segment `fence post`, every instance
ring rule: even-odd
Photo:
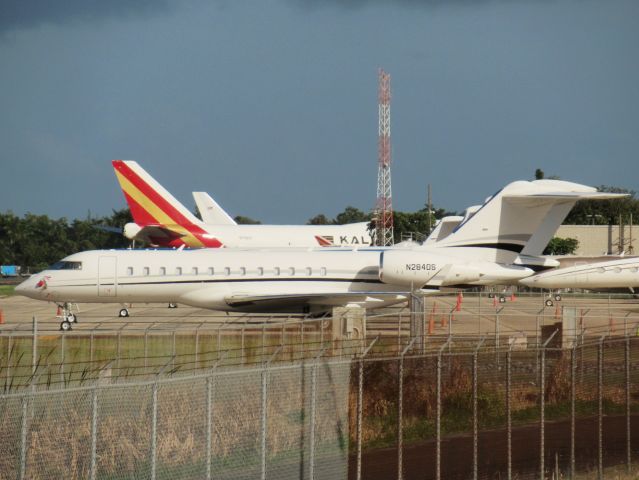
[[[541,347],[540,385],[540,480],[545,480],[545,358],[546,348],[549,343],[554,337],[557,334],[558,330],[555,331],[546,341]]]
[[[121,370],[120,371],[121,364],[120,366],[121,352],[121,334],[122,328],[118,331],[117,340],[117,351],[116,356],[117,362],[118,376],[120,376]],[[146,359],[146,354],[145,357]]]
[[[245,329],[243,326],[241,329],[241,363],[244,364],[245,357],[244,353],[245,341]]]
[[[198,368],[198,364],[199,344],[199,329],[202,325],[202,323],[196,327],[195,342],[194,366],[195,370],[196,369]]]
[[[157,380],[153,383],[152,390],[152,421],[151,444],[151,479],[155,480],[156,476],[157,437],[157,401],[158,385]]]
[[[436,474],[436,480],[441,480],[441,412],[442,408],[441,401],[441,359],[443,350],[447,347],[451,340],[449,336],[447,340],[438,351],[437,360],[437,373],[436,396]]]
[[[500,324],[499,326],[500,319],[500,315],[501,311],[506,307],[501,307],[495,311],[495,344],[494,342],[495,347],[495,351],[497,352],[500,346]]]
[[[357,412],[357,437],[356,444],[357,442],[356,467],[356,480],[361,480],[361,468],[362,446],[362,426],[363,404],[363,383],[364,377],[363,372],[364,358],[379,338],[379,336],[377,336],[359,357],[358,391]]]
[[[575,455],[575,440],[576,418],[576,352],[577,342],[574,340],[571,352],[571,421],[570,444],[570,478],[574,479],[576,474]]]
[[[597,389],[598,399],[598,476],[599,480],[603,480],[603,425],[603,343],[606,336],[602,336],[599,341],[598,352],[598,385]]]
[[[172,368],[175,368],[176,347],[176,330],[173,330],[172,337],[172,350],[173,364]]]
[[[512,407],[511,403],[512,379],[512,348],[514,342],[510,346],[507,353],[507,374],[506,397],[507,423],[507,480],[512,480]]]
[[[60,364],[61,386],[64,386],[65,383],[64,378],[65,370],[64,372],[65,354],[65,335],[61,333],[60,338]]]
[[[319,353],[316,357],[312,367],[311,378],[311,401],[310,424],[310,452],[309,479],[314,480],[315,476],[315,439],[316,419],[317,375],[317,371],[320,360],[325,350],[322,346]]]
[[[90,334],[90,360],[89,358],[90,368],[92,368],[93,367],[92,362],[93,362],[94,354],[94,331],[92,330]]]
[[[91,434],[91,463],[90,476],[91,480],[95,480],[96,476],[97,464],[97,423],[98,395],[98,390],[97,386],[93,388],[92,395],[92,411]]]
[[[266,480],[266,449],[267,427],[267,409],[268,405],[267,400],[267,391],[269,371],[269,367],[271,362],[279,353],[283,346],[280,346],[273,354],[268,361],[264,362],[261,377],[261,457],[261,480]]]
[[[266,445],[267,423],[267,384],[268,366],[265,366],[261,375],[261,478],[262,480],[266,480]]]
[[[147,367],[148,351],[148,331],[151,326],[147,326],[149,327],[145,328],[144,335],[144,365],[145,371]]]
[[[398,480],[403,480],[403,370],[404,356],[412,347],[418,337],[413,337],[409,343],[400,354],[399,362],[398,383],[398,417],[397,430],[398,444],[397,448],[398,462]]]
[[[11,364],[12,350],[12,346],[13,332],[11,332],[8,337],[7,346],[7,371],[6,375],[7,379],[7,383],[10,383],[11,379]]]
[[[265,324],[262,324],[261,341],[261,356],[263,357],[265,353]]]
[[[473,377],[472,381],[473,397],[472,402],[473,400],[473,479],[477,480],[478,476],[478,352],[484,341],[483,337],[478,344],[473,354],[472,360],[473,366]]]
[[[156,476],[157,450],[157,402],[159,377],[174,359],[174,357],[167,361],[167,363],[157,372],[155,380],[152,386],[152,421],[151,444],[151,480],[155,480]]]
[[[206,460],[206,479],[209,480],[211,479],[211,460],[212,438],[212,405],[213,377],[209,376],[206,380],[207,386],[207,419],[206,442],[207,449]]]
[[[38,324],[37,317],[34,315],[32,318],[32,374],[34,375],[36,370],[37,356],[38,331]]]
[[[21,398],[22,403],[21,422],[21,436],[20,459],[20,480],[24,480],[26,473],[27,440],[27,425],[28,405],[28,401],[27,394],[24,394]]]
[[[631,407],[630,382],[630,337],[626,333],[625,344],[625,377],[626,423],[626,440],[627,472],[631,473],[631,429],[630,416],[631,412],[630,407]]]

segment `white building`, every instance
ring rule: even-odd
[[[575,254],[581,256],[595,256],[612,254],[616,255],[624,252],[628,255],[639,254],[639,224],[632,227],[625,225],[604,225],[561,225],[554,236],[562,238],[576,238],[579,242],[579,246]]]

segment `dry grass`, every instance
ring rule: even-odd
[[[28,431],[27,478],[36,480],[47,478],[83,479],[89,477],[92,430],[92,390],[40,397],[28,406]],[[99,477],[144,476],[150,467],[152,410],[152,391],[151,386],[107,389],[100,390],[98,406],[97,461]],[[206,380],[200,379],[162,385],[158,390],[157,443],[158,472],[203,471],[206,459]],[[246,468],[257,461],[260,442],[261,420],[261,378],[259,373],[250,373],[218,377],[213,392],[212,427],[212,455],[216,463],[234,468]],[[301,368],[271,375],[267,399],[267,442],[269,459],[287,455],[308,447],[308,425],[310,409],[310,385],[307,377],[304,389],[300,388]],[[20,442],[21,400],[14,398],[3,401],[0,411],[0,447],[4,450],[0,460],[0,476],[18,471]],[[317,444],[336,444],[339,418],[346,416],[345,405],[346,384],[331,390],[325,381],[317,404],[316,433]],[[306,443],[300,440],[306,434]]]

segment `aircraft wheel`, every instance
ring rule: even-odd
[[[77,318],[75,314],[71,313],[70,313],[66,315],[66,320],[70,323],[77,323]]]
[[[488,292],[488,298],[492,299],[495,296],[494,293],[490,292],[489,294]]]
[[[548,299],[545,301],[545,305],[550,307],[551,306],[555,305],[554,304],[552,299]]]
[[[121,308],[119,312],[119,317],[129,317],[129,312],[127,308]]]
[[[60,324],[60,330],[63,331],[70,331],[72,328],[71,324],[69,321],[65,320]]]
[[[504,303],[506,302],[506,298],[504,296],[500,296],[499,299],[499,303]]]
[[[168,308],[172,309],[177,308],[177,304],[175,303],[169,303],[168,306]]]
[[[555,301],[561,301],[562,298],[560,294],[556,294],[554,297]]]

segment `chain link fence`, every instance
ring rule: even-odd
[[[639,453],[639,445],[632,440],[639,426],[639,337],[605,337],[567,349],[552,348],[552,337],[544,344],[532,347],[499,347],[487,337],[476,339],[474,349],[467,339],[443,338],[423,354],[415,354],[416,339],[394,358],[371,358],[363,355],[353,362],[351,379],[350,431],[353,444],[349,478],[360,479],[494,479],[550,479],[579,478],[592,472],[590,478],[611,478],[605,473],[620,466],[629,479],[639,475],[639,470],[633,462]]]
[[[325,479],[346,478],[348,456],[348,413],[349,363],[316,359],[308,362],[273,366],[266,362],[262,365],[237,369],[215,368],[205,375],[156,379],[148,382],[109,384],[54,390],[31,390],[0,396],[0,470],[2,478],[38,479],[49,478],[87,479],[122,479],[127,478],[164,479],[186,478],[201,479],[310,478]]]

